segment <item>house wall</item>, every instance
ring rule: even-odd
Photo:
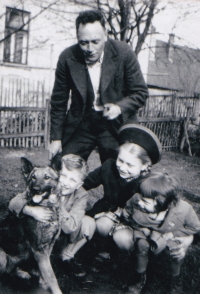
[[[65,48],[75,43],[76,41],[75,27],[74,23],[78,13],[84,9],[79,5],[75,5],[70,1],[66,1],[66,4],[61,6],[57,5],[56,7],[52,6],[52,9],[60,9],[59,17],[56,12],[49,9],[45,11],[41,6],[43,5],[41,0],[32,1],[26,0],[16,5],[16,0],[0,0],[0,11],[4,13],[0,19],[0,41],[4,38],[6,6],[23,10],[30,12],[30,16],[31,20],[29,26],[28,55],[27,60],[27,64],[16,64],[3,61],[4,46],[4,42],[0,42],[0,76],[4,76],[19,77],[34,80],[45,80],[46,87],[51,90],[53,85],[55,69],[59,55]],[[49,5],[54,0],[49,0]]]
[[[148,61],[154,49],[154,45],[155,46],[152,42],[152,37],[148,36],[147,36],[141,50],[138,55],[138,59],[141,69],[142,72],[146,83],[147,83],[148,71]]]
[[[4,39],[5,29],[5,19],[6,7],[16,8],[30,12],[30,16],[31,20],[29,26],[28,53],[27,60],[27,64],[17,64],[3,61],[4,47],[4,42],[0,42],[0,76],[8,76],[12,78],[19,77],[23,79],[27,79],[39,81],[45,81],[45,90],[51,93],[54,81],[55,70],[58,58],[61,52],[67,47],[75,43],[76,43],[75,20],[79,12],[87,8],[87,5],[76,4],[75,6],[74,1],[67,0],[65,5],[62,0],[62,5],[59,5],[59,0],[57,5],[50,7],[53,9],[44,10],[42,13],[42,5],[47,5],[47,3],[40,0],[26,0],[17,2],[16,0],[0,0],[0,10],[2,13],[2,17],[0,17],[0,40]],[[146,49],[139,54],[138,59],[146,81],[147,71],[148,50]],[[56,0],[48,0],[49,5]],[[60,11],[56,14],[56,9]]]

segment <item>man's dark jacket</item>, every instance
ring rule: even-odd
[[[113,103],[118,105],[121,109],[122,114],[116,119],[112,121],[112,126],[116,131],[123,123],[136,123],[137,119],[136,114],[138,109],[143,106],[148,95],[148,91],[141,72],[140,67],[135,55],[130,46],[123,42],[113,40],[109,39],[106,43],[104,51],[100,84],[100,97],[103,104],[108,103]],[[63,143],[67,142],[68,140],[82,120],[85,113],[87,104],[88,80],[87,68],[83,54],[78,44],[76,44],[62,51],[58,61],[55,77],[55,82],[51,99],[51,140],[62,140]],[[71,90],[71,106],[67,113],[67,107]]]

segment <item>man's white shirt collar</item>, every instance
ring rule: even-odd
[[[85,61],[88,67],[93,67],[95,65],[104,63],[103,62],[104,52],[103,50],[99,59],[93,63],[86,62],[88,61],[86,59]]]

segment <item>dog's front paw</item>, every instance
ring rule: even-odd
[[[20,278],[29,280],[30,278],[31,280],[31,275],[29,273],[22,270],[18,268],[17,268],[15,272],[15,275]]]
[[[42,277],[41,275],[39,279],[39,284],[41,288],[44,288],[42,289],[47,290],[49,288],[48,285]]]

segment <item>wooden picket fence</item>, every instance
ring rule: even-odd
[[[196,107],[199,102],[199,98],[191,97],[183,96],[185,95],[177,96],[176,93],[172,95],[156,95],[150,96],[146,103],[144,107],[139,110],[139,123],[145,126],[153,131],[158,137],[162,145],[163,149],[167,150],[176,149],[180,146],[182,131],[183,133],[183,123],[188,116],[193,116]]]
[[[139,123],[144,126],[152,130],[158,137],[161,143],[164,150],[169,150],[176,149],[179,147],[181,138],[181,134],[184,118],[179,117],[181,118],[165,117],[159,118],[139,117]]]
[[[46,107],[41,108],[37,107],[0,107],[0,120],[1,124],[0,135],[0,146],[3,147],[39,147],[43,146],[47,147],[48,143],[49,123],[49,114],[48,116],[49,108],[49,100],[46,100]]]
[[[45,90],[45,86],[44,82],[36,81],[31,81],[27,79],[20,79],[3,77],[1,78],[0,107],[0,147],[39,147],[43,146],[47,148],[49,137],[49,104],[48,94]]]
[[[42,82],[36,82],[24,79],[8,78],[2,76],[0,87],[0,147],[48,147],[50,123],[49,122],[49,114],[50,110],[49,99],[47,99],[50,95],[45,89],[45,84]],[[197,99],[193,97],[179,97],[175,95],[155,95],[150,97],[149,98],[145,106],[138,111],[139,123],[151,129],[157,135],[161,142],[164,149],[171,149],[178,148],[180,144],[180,137],[184,120],[185,120],[188,114],[188,107],[193,110],[190,112],[193,113],[197,102]]]
[[[187,111],[188,107],[191,107],[193,111],[192,110],[193,114],[195,109],[199,101],[199,97],[189,97],[185,95],[181,95],[179,96],[175,93],[171,95],[153,95],[148,98],[145,106],[139,110],[139,116],[142,117],[162,118],[165,117],[178,118],[182,118],[187,116]]]

